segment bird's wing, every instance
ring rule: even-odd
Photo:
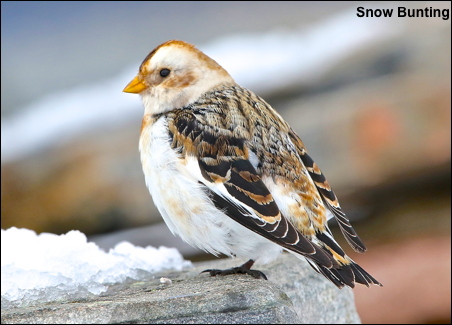
[[[281,213],[270,192],[249,160],[249,152],[245,145],[245,139],[236,137],[231,130],[221,129],[217,126],[207,125],[198,120],[193,112],[180,110],[168,117],[168,125],[173,149],[178,150],[185,161],[185,172],[194,177],[197,181],[205,186],[205,190],[210,196],[215,205],[231,218],[247,228],[291,251],[298,253],[329,269],[338,265],[333,257],[298,231]]]
[[[332,213],[337,221],[342,232],[347,241],[356,252],[365,252],[366,248],[364,244],[358,236],[356,232],[351,225],[349,220],[341,208],[337,198],[321,170],[308,154],[301,140],[295,132],[290,128],[289,137],[294,144],[301,159],[316,187],[327,207]]]
[[[281,212],[272,195],[251,162],[249,150],[246,146],[246,140],[234,133],[235,124],[227,128],[207,123],[205,119],[200,118],[205,112],[181,109],[173,111],[167,117],[169,133],[173,150],[180,153],[182,169],[202,185],[214,204],[228,216],[240,224],[288,250],[305,256],[312,267],[318,272],[322,274],[340,288],[344,286],[354,287],[355,282],[367,285],[380,283],[358,265],[349,259],[327,231],[317,231],[315,237],[306,236],[291,223]]]

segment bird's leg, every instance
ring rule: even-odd
[[[247,261],[247,262],[240,266],[227,269],[223,270],[217,269],[208,269],[201,272],[202,273],[209,272],[211,276],[223,275],[222,276],[233,274],[247,274],[253,276],[254,278],[267,280],[267,278],[263,272],[256,270],[250,270],[254,263],[254,260],[251,259]]]

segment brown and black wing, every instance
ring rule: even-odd
[[[338,223],[342,233],[352,248],[357,252],[361,253],[366,251],[366,248],[364,244],[358,236],[347,217],[340,207],[338,200],[325,177],[318,166],[308,154],[302,142],[295,132],[291,129],[289,134],[292,141],[296,146],[300,157],[309,174],[327,207],[331,211]]]
[[[246,139],[238,137],[234,134],[233,129],[220,129],[211,125],[204,125],[192,111],[180,111],[168,117],[170,135],[172,139],[172,147],[181,153],[181,159],[197,159],[197,165],[189,164],[191,169],[186,171],[197,177],[199,183],[203,184],[213,203],[222,211],[241,225],[287,249],[309,258],[328,269],[336,263],[332,257],[318,246],[300,233],[281,213],[271,194],[249,160],[249,153],[245,145]]]

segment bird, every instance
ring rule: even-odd
[[[340,206],[337,198],[321,170],[308,153],[302,140],[276,110],[255,93],[237,84],[232,77],[221,65],[191,44],[180,40],[170,40],[158,46],[147,55],[140,66],[137,74],[122,91],[140,95],[144,110],[139,140],[139,150],[146,184],[156,206],[170,230],[189,244],[217,256],[221,254],[232,257],[245,257],[250,260],[240,266],[224,270],[210,269],[204,271],[213,276],[245,273],[259,279],[268,279],[262,271],[251,269],[256,261],[267,263],[275,259],[284,250],[308,261],[309,265],[339,288],[354,287],[356,283],[368,286],[381,284],[348,256],[334,238],[327,224],[329,219],[335,218],[346,241],[357,252],[365,252],[366,248]]]

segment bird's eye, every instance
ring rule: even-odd
[[[170,74],[170,70],[166,68],[162,69],[160,71],[160,76],[162,77],[166,77]]]

